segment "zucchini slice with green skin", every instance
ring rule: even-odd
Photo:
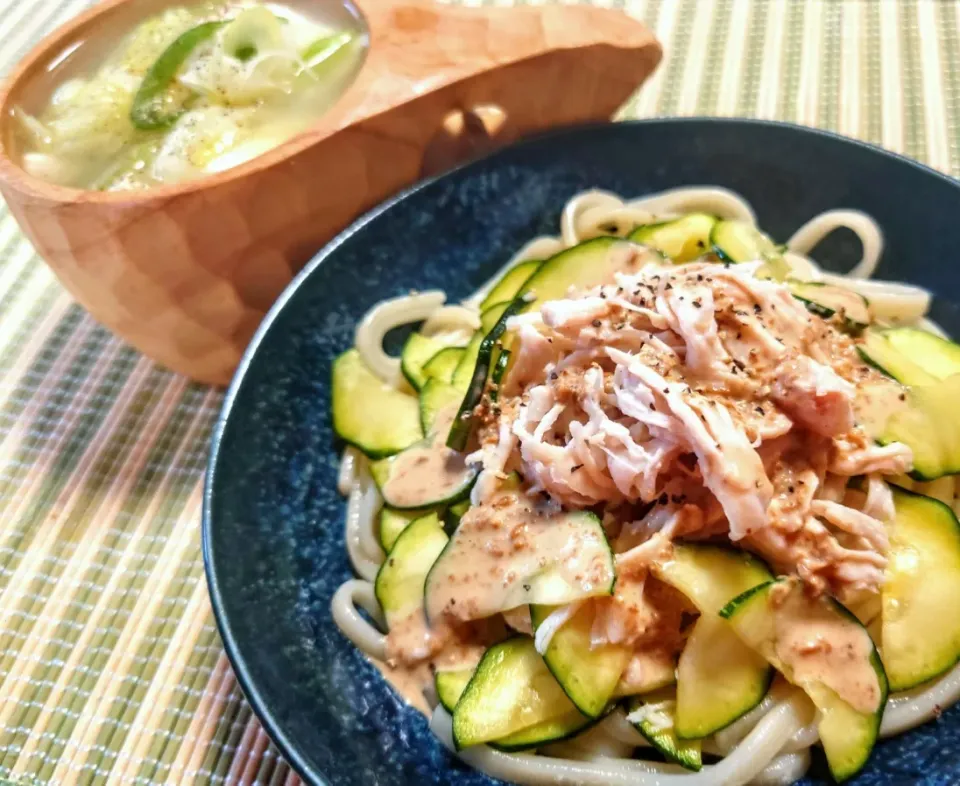
[[[736,264],[766,259],[770,256],[779,254],[779,249],[772,239],[755,226],[739,220],[719,220],[713,226],[710,237],[711,246],[721,260]]]
[[[925,373],[941,381],[960,372],[960,345],[919,328],[907,327],[885,329],[880,333],[892,348],[908,358],[913,359],[919,363]]]
[[[764,656],[784,677],[804,690],[819,710],[818,730],[830,770],[835,780],[841,782],[855,775],[865,764],[876,742],[888,692],[888,684],[883,665],[868,632],[851,612],[830,597],[812,598],[805,593],[802,583],[793,579],[778,579],[747,591],[727,604],[720,615],[730,621],[742,639]]]
[[[488,293],[480,304],[479,308],[482,313],[492,305],[512,301],[526,282],[537,270],[542,265],[542,260],[528,260],[519,263],[508,270]]]
[[[789,277],[790,269],[781,254],[781,247],[776,245],[769,237],[755,226],[736,220],[720,220],[714,225],[710,238],[712,249],[722,261],[736,264],[758,260],[764,260],[765,264],[758,272],[758,277],[766,277],[781,281]]]
[[[943,380],[910,388],[906,393],[904,405],[887,419],[878,438],[883,445],[901,441],[913,450],[913,468],[909,475],[915,479],[925,481],[935,480],[941,477],[960,473],[960,420],[957,416],[957,403],[960,399],[960,374]]]
[[[467,498],[450,506],[444,513],[444,526],[448,533],[452,534],[459,526],[461,519],[470,507],[470,502]]]
[[[711,252],[711,235],[718,220],[715,216],[703,213],[691,213],[675,219],[641,226],[631,232],[628,239],[655,249],[663,254],[672,262],[677,264],[691,261]]]
[[[730,547],[707,544],[676,543],[670,558],[652,565],[652,571],[657,578],[678,590],[694,604],[702,614],[718,615],[728,601],[753,587],[770,581],[773,577],[768,567],[758,558],[747,552]]]
[[[415,520],[429,514],[430,510],[396,510],[384,505],[378,516],[378,527],[380,544],[386,553],[390,552],[400,534]]]
[[[544,302],[567,297],[569,289],[583,290],[614,281],[614,273],[635,273],[647,262],[637,245],[617,237],[603,236],[594,238],[559,252],[545,261],[523,285],[516,296],[528,296],[524,309],[528,311],[535,310]]]
[[[463,353],[451,377],[450,384],[463,394],[469,389],[472,378],[476,369],[481,346],[485,336],[484,331],[477,331],[464,349]]]
[[[424,366],[443,350],[452,347],[450,343],[442,340],[417,333],[411,333],[404,345],[401,354],[401,370],[407,380],[416,391],[421,389],[429,377]]]
[[[436,514],[432,513],[414,521],[399,535],[391,551],[378,572],[375,583],[375,595],[383,610],[388,629],[409,618],[411,614],[422,613],[424,580],[435,560],[447,544],[448,538],[442,527]]]
[[[499,390],[509,366],[510,359],[512,355],[511,351],[507,349],[502,349],[495,364],[491,379],[492,383],[492,388],[490,392],[490,398],[492,402],[497,402],[499,398]]]
[[[671,559],[653,566],[654,575],[684,593],[701,613],[681,654],[677,669],[677,686],[676,733],[680,738],[695,739],[707,736],[731,724],[762,701],[768,690],[773,677],[773,670],[766,660],[740,639],[729,623],[718,616],[726,602],[751,588],[770,581],[773,577],[762,561],[745,552],[726,547],[702,544],[676,544]]]
[[[960,598],[960,525],[952,509],[942,502],[904,490],[893,489],[896,517],[888,527],[890,548],[882,593],[882,651],[891,691],[906,690],[933,679],[953,667],[960,659],[960,615],[945,612]]]
[[[529,637],[513,637],[488,649],[456,704],[453,714],[453,741],[458,750],[475,745],[504,739],[542,723],[573,714],[576,709],[551,674]]]
[[[445,446],[445,439],[456,403],[455,397],[450,405],[436,413],[430,435],[396,455],[371,463],[370,472],[386,505],[397,510],[408,510],[422,508],[436,508],[458,502],[467,496],[478,474],[478,467],[467,464],[464,455]],[[432,379],[429,384],[444,385]]]
[[[500,739],[489,743],[494,748],[509,752],[525,750],[566,739],[578,733],[595,722],[575,709],[555,718],[541,722]],[[439,701],[448,712],[453,713],[460,698],[474,673],[474,668],[451,671],[439,671],[435,676],[435,685]]]
[[[417,399],[383,383],[362,361],[357,349],[350,349],[334,360],[332,371],[332,413],[334,430],[341,439],[359,449],[370,458],[377,459],[397,454],[423,438]]]
[[[485,334],[492,330],[512,301],[507,301],[492,305],[482,312],[480,318],[481,324],[480,331]]]
[[[591,646],[591,633],[594,615],[592,607],[587,605],[582,607],[562,626],[552,636],[543,657],[548,667],[569,698],[584,715],[593,718],[600,717],[610,701],[631,654],[630,648],[616,645]],[[534,605],[529,609],[535,631],[557,607]]]
[[[810,312],[827,320],[838,315],[848,329],[860,330],[868,326],[872,321],[867,299],[853,290],[820,282],[804,282],[789,278],[786,283],[794,297],[802,302]]]
[[[504,526],[494,531],[486,527],[459,527],[427,576],[425,587],[427,617],[432,621],[439,619],[447,612],[460,619],[480,619],[524,605],[565,605],[585,598],[611,594],[616,580],[613,552],[598,518],[588,511],[572,511],[549,516],[522,510],[514,520],[514,508],[508,506],[500,511]],[[489,563],[489,548],[499,548],[504,552],[486,572],[491,584],[481,594],[468,579],[477,572],[479,563]],[[515,548],[510,536],[511,522],[524,525],[524,548]],[[466,605],[470,610],[467,617],[463,610]]]
[[[427,380],[435,379],[448,384],[452,383],[454,373],[465,352],[465,348],[459,347],[445,347],[432,356],[423,367],[423,373]]]
[[[698,771],[702,768],[701,745],[700,740],[684,740],[678,737],[675,730],[675,717],[676,705],[672,689],[667,688],[641,697],[632,697],[627,706],[628,718],[647,741],[669,761],[693,771]]]
[[[923,355],[907,354],[898,349],[889,341],[885,331],[871,329],[864,332],[860,341],[857,345],[858,352],[863,360],[904,385],[912,386],[932,384],[938,379],[920,365],[925,359]]]
[[[435,675],[435,687],[440,704],[449,712],[453,713],[460,698],[476,671],[472,668],[452,670],[438,670]]]
[[[476,345],[476,362],[466,387],[466,392],[449,433],[446,444],[450,448],[456,451],[465,451],[473,426],[474,410],[481,400],[492,364],[495,346],[505,331],[508,319],[523,308],[525,301],[520,296],[505,308],[495,325]],[[454,387],[460,388],[466,375],[461,374],[461,369],[471,356],[471,348],[476,341],[471,341],[454,375]]]
[[[408,448],[399,454],[374,462],[370,466],[370,472],[387,506],[399,510],[437,507],[454,503],[467,497],[478,474],[476,467],[467,465],[464,460],[464,456],[436,442],[439,438],[435,435]],[[436,472],[411,471],[413,467],[422,467],[424,463],[434,464]],[[427,482],[411,484],[410,479],[420,476],[429,478]]]
[[[424,433],[429,434],[433,433],[439,417],[445,412],[458,407],[463,397],[463,391],[439,379],[432,378],[427,380],[420,391],[419,403],[421,427]]]
[[[704,614],[695,622],[677,664],[677,704],[674,732],[681,739],[701,739],[726,727],[758,705],[767,694],[773,677],[773,670],[762,657],[741,640],[726,621],[716,616]]]

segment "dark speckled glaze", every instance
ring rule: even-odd
[[[244,690],[266,728],[308,784],[363,785],[489,784],[490,780],[457,764],[432,738],[423,717],[405,705],[333,625],[328,606],[333,592],[350,574],[342,537],[344,505],[335,488],[339,451],[330,428],[328,383],[332,358],[351,344],[355,323],[374,302],[414,288],[443,288],[455,300],[469,293],[525,241],[540,233],[556,233],[561,206],[577,191],[598,186],[630,197],[685,184],[721,184],[749,198],[764,228],[782,240],[813,214],[834,207],[860,208],[878,218],[888,241],[878,276],[915,282],[949,298],[960,281],[960,184],[906,160],[836,136],[785,125],[735,120],[689,119],[616,124],[564,131],[519,144],[409,191],[357,222],[319,253],[282,296],[253,341],[228,394],[214,439],[204,506],[203,543],[212,599],[225,645]],[[937,722],[879,745],[857,785],[960,784],[960,708],[953,708]],[[857,245],[839,240],[813,254],[838,269],[857,254]],[[933,315],[955,334],[960,325],[957,309],[939,297]]]

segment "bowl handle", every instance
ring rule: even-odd
[[[393,139],[403,137],[408,156],[417,156],[421,173],[436,171],[492,145],[555,126],[607,120],[655,68],[661,57],[661,47],[649,30],[640,22],[619,11],[583,5],[500,8],[470,8],[389,0],[367,0],[362,7],[370,28],[370,54],[356,82],[328,119],[330,132],[351,124],[356,130]]]

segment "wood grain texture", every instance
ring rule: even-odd
[[[41,103],[52,88],[49,64],[75,42],[107,35],[168,4],[171,0],[109,0],[82,15],[39,45],[11,75],[0,96],[0,189],[26,235],[74,296],[100,321],[156,361],[202,382],[227,383],[253,331],[291,277],[318,249],[356,216],[422,176],[492,143],[482,132],[474,140],[439,148],[452,111],[493,104],[503,111],[494,113],[497,143],[554,126],[607,119],[655,68],[662,52],[647,27],[617,11],[581,6],[470,9],[390,0],[366,0],[361,8],[371,34],[368,56],[354,83],[315,127],[247,164],[198,181],[140,192],[97,193],[55,186],[30,177],[18,165],[11,125],[11,107]]]

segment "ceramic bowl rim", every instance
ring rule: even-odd
[[[211,436],[209,457],[204,482],[201,529],[203,563],[215,619],[226,653],[242,691],[265,730],[285,758],[305,783],[329,786],[325,776],[309,766],[273,714],[269,698],[260,692],[249,671],[226,613],[218,581],[212,533],[213,500],[221,442],[240,389],[263,340],[280,314],[306,280],[343,244],[395,205],[442,180],[474,168],[481,169],[497,157],[530,146],[596,132],[615,126],[640,127],[681,124],[686,125],[709,124],[770,128],[782,128],[860,148],[904,164],[947,183],[960,190],[960,181],[919,162],[898,153],[830,131],[787,122],[746,118],[698,116],[694,117],[663,117],[607,123],[594,123],[556,129],[526,138],[408,187],[361,216],[320,249],[286,287],[265,316],[247,347],[227,390]]]

